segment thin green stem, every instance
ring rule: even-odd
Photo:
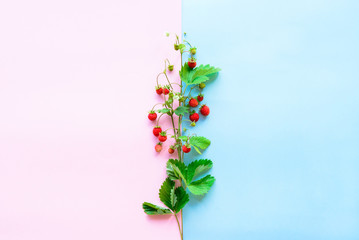
[[[167,75],[165,71],[164,74],[165,75],[170,87],[173,89],[173,88],[170,81],[169,80],[168,76]]]
[[[151,111],[153,111],[155,107],[156,106],[160,104],[161,104],[163,103],[158,103],[154,105]]]
[[[159,126],[159,122],[160,118],[165,114],[163,113],[162,113],[157,120],[156,126]]]
[[[183,213],[182,208],[180,212],[181,218],[182,230],[181,234],[182,240],[183,240],[183,233],[184,235],[183,230]]]
[[[174,213],[175,217],[177,221],[180,234],[181,238],[181,240],[183,240],[183,227],[181,231],[181,226],[176,213]],[[181,209],[181,213],[182,215],[182,211]]]
[[[157,86],[159,86],[158,79],[161,74],[163,74],[163,72],[162,72],[158,74],[156,78]]]
[[[183,41],[187,43],[190,47],[191,49],[192,47],[192,46],[188,41],[184,39]]]

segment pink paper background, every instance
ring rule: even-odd
[[[126,1],[107,0],[103,1],[65,0],[60,1],[22,0],[0,2],[0,202],[0,240],[55,240],[104,239],[108,240],[133,239],[175,239],[179,237],[175,218],[152,219],[144,214],[141,208],[142,201],[158,202],[158,189],[165,177],[165,164],[169,153],[163,152],[158,156],[154,151],[155,139],[151,132],[152,123],[147,119],[147,112],[158,98],[154,93],[155,77],[162,69],[163,59],[180,60],[173,50],[173,42],[164,36],[164,31],[181,32],[181,2],[161,0],[151,1],[144,0]]]

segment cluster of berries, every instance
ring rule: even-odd
[[[155,126],[153,129],[153,134],[158,138],[159,142],[159,143],[156,144],[155,148],[156,152],[158,152],[162,151],[162,143],[166,141],[167,139],[167,134],[165,130],[164,132],[160,126]],[[157,118],[157,114],[156,112],[152,110],[148,115],[148,119],[152,121],[155,121]],[[173,154],[175,150],[175,147],[174,146],[169,146],[171,147],[167,151],[171,154]]]
[[[204,97],[203,94],[199,94],[196,98],[191,98],[189,101],[188,105],[193,108],[197,107],[199,104],[199,102],[203,101]],[[199,115],[195,110],[192,110],[189,117],[190,121],[192,121],[191,126],[195,126],[196,122],[198,121],[200,116]],[[208,116],[210,112],[210,110],[208,106],[204,104],[198,109],[200,110],[199,112],[204,116]]]
[[[165,94],[163,95],[168,95],[170,92],[170,87],[167,85],[163,87],[160,86],[162,85],[158,85],[157,87],[156,85],[156,92],[158,95]]]

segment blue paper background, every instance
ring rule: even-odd
[[[206,120],[199,123],[195,130],[200,135],[206,136],[212,140],[212,144],[202,157],[213,159],[215,163],[212,173],[217,179],[212,191],[202,199],[193,201],[184,209],[185,240],[217,239],[236,240],[359,240],[359,1],[338,0],[332,1],[312,0],[297,1],[265,0],[249,1],[238,0],[206,1],[183,0],[183,31],[187,33],[187,39],[198,47],[198,63],[208,63],[222,68],[219,78],[208,85],[204,92],[212,112]]]

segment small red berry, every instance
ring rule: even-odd
[[[190,58],[188,62],[189,69],[190,68],[192,69],[196,67],[196,59],[194,58]]]
[[[160,132],[162,132],[162,130],[160,126],[155,126],[153,129],[153,134],[157,137],[158,137]]]
[[[157,145],[156,143],[155,150],[157,152],[161,152],[162,148],[162,143],[158,143]]]
[[[160,95],[163,93],[163,88],[159,86],[157,86],[156,88],[156,92],[159,96]]]
[[[154,112],[156,111],[150,111],[148,117],[148,119],[152,121],[156,120],[157,116],[158,115]]]
[[[171,147],[168,149],[168,152],[171,154],[173,154],[175,150]]]
[[[165,87],[163,90],[163,94],[165,95],[169,94],[170,91],[168,87]]]
[[[182,148],[182,149],[184,153],[188,153],[192,150],[191,149],[189,145],[185,146],[187,145],[183,145]]]
[[[191,98],[189,102],[189,105],[192,107],[194,107],[198,106],[199,103],[198,102],[195,98]]]
[[[160,142],[165,142],[167,140],[167,136],[165,131],[164,133],[163,131],[159,134],[158,138]]]
[[[208,106],[206,105],[202,105],[202,107],[200,109],[201,114],[205,116],[208,116],[210,112],[210,110]]]
[[[195,112],[193,113],[189,116],[189,119],[193,122],[197,122],[199,119],[199,114]]]
[[[197,97],[197,99],[199,102],[203,101],[204,97],[203,94],[199,94]]]

